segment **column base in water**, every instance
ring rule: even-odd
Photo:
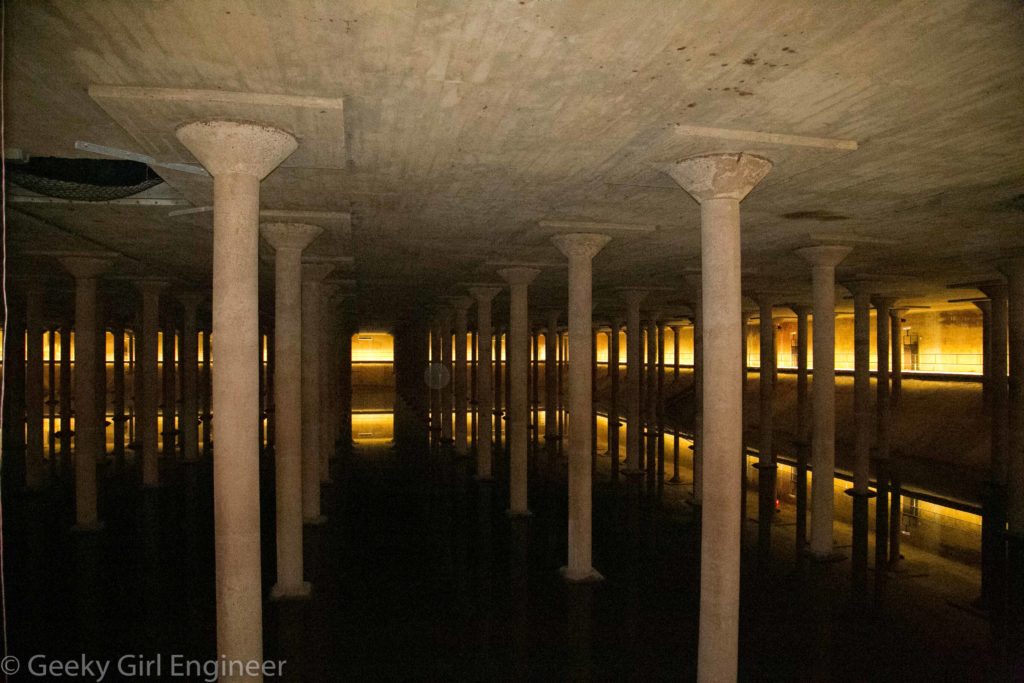
[[[604,576],[592,568],[579,574],[570,573],[569,568],[564,566],[559,569],[560,576],[568,583],[581,584],[587,584],[598,583],[604,581]]]
[[[311,596],[312,590],[311,583],[307,581],[303,581],[299,586],[291,588],[284,588],[277,584],[272,587],[269,596],[270,601],[299,601],[308,600]]]

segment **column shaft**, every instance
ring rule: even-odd
[[[76,527],[84,529],[96,528],[99,523],[97,504],[96,477],[97,460],[103,453],[103,416],[98,403],[95,389],[99,370],[96,351],[97,333],[97,313],[96,308],[97,280],[90,277],[76,277],[75,313],[75,481]]]
[[[31,284],[26,291],[26,317],[27,341],[26,356],[27,360],[25,393],[27,434],[26,443],[26,485],[29,489],[36,490],[43,487],[46,481],[46,464],[44,458],[44,390],[43,373],[44,369],[43,352],[44,335],[43,322],[43,288]]]
[[[708,198],[701,201],[702,292],[707,298],[701,304],[704,382],[702,387],[703,445],[701,549],[700,632],[698,652],[698,678],[703,681],[735,680],[737,668],[740,562],[740,499],[737,485],[741,478],[742,424],[737,418],[742,412],[742,380],[739,365],[741,347],[740,234],[739,200],[730,198]]]
[[[198,299],[183,299],[184,312],[181,339],[181,349],[180,353],[182,385],[181,389],[182,403],[180,426],[183,456],[186,461],[191,462],[198,460],[198,362],[197,357],[198,347],[197,314]]]
[[[162,286],[156,283],[144,283],[141,288],[142,292],[142,320],[140,365],[142,394],[138,414],[140,441],[142,452],[142,481],[144,486],[154,486],[159,483],[158,418],[158,341],[159,293]]]
[[[557,342],[558,312],[549,312],[545,335],[545,439],[550,440],[558,438],[557,419]]]
[[[306,523],[313,524],[322,523],[320,486],[321,482],[320,387],[321,286],[318,273],[310,276],[303,272],[300,297],[301,301],[301,354],[301,410],[302,486],[303,518]]]
[[[830,556],[833,552],[835,413],[835,378],[834,359],[835,337],[835,286],[834,265],[814,265],[812,270],[813,284],[813,339],[814,383],[812,395],[813,409],[813,433],[811,463],[813,473],[811,503],[811,553],[821,557]]]
[[[467,409],[467,360],[468,308],[471,302],[467,300],[458,302],[455,308],[455,367],[453,387],[454,393],[455,417],[455,448],[457,453],[464,454],[468,452]]]

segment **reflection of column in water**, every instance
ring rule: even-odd
[[[109,584],[102,576],[100,558],[102,547],[102,533],[72,533],[72,547],[74,567],[73,575],[75,604],[74,615],[75,640],[83,656],[100,656],[108,629],[104,619],[103,605],[107,602],[102,587]]]
[[[48,452],[52,465],[56,468],[59,464],[59,459],[56,452],[56,407],[58,402],[56,396],[56,329],[49,329],[48,334],[48,350],[49,354],[48,367],[48,398],[47,402],[48,410]]]
[[[71,330],[69,325],[65,324],[60,327],[60,446],[60,456],[65,465],[70,465],[71,436],[72,432],[72,402],[71,389],[72,385],[71,354]]]
[[[474,651],[477,657],[477,671],[481,672],[483,678],[490,678],[490,673],[487,668],[491,660],[491,636],[493,603],[492,580],[493,562],[492,529],[492,518],[494,487],[493,480],[478,481],[477,518],[476,569],[476,617],[474,621],[476,640]]]
[[[591,639],[592,601],[594,585],[586,583],[568,584],[568,600],[569,604],[568,629],[569,672],[574,681],[587,681],[591,679],[592,663]]]
[[[619,474],[619,429],[620,423],[618,405],[619,377],[619,330],[622,322],[616,318],[612,320],[609,334],[608,367],[610,378],[610,395],[608,429],[608,450],[611,460],[611,476],[613,481],[617,481]]]
[[[113,412],[112,418],[113,426],[113,453],[115,465],[119,469],[124,466],[125,412],[125,335],[124,328],[116,325],[113,329]]]
[[[528,548],[529,528],[527,518],[520,517],[511,519],[510,585],[511,593],[512,626],[511,649],[512,679],[517,680],[526,680],[529,673],[529,598],[528,573]]]

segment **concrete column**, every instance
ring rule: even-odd
[[[796,550],[798,555],[803,554],[806,544],[808,450],[809,452],[811,420],[808,384],[808,342],[809,338],[808,321],[810,306],[797,304],[790,306],[797,316],[797,413],[796,444],[797,448],[796,487]]]
[[[653,485],[656,479],[657,471],[657,443],[658,439],[657,414],[658,349],[658,312],[650,312],[647,324],[647,331],[646,396],[646,461],[645,461],[648,484]]]
[[[890,329],[890,311],[895,299],[877,295],[872,297],[872,303],[876,310],[876,354],[877,358],[876,387],[876,506],[875,556],[876,586],[883,584],[888,565],[889,505],[888,503],[890,466],[889,461],[890,397],[889,385],[890,353],[889,333]]]
[[[262,621],[259,501],[258,386],[258,260],[259,182],[297,148],[297,141],[286,132],[261,125],[223,121],[201,121],[177,128],[176,135],[214,178],[213,279],[213,333],[217,346],[217,367],[213,379],[213,409],[218,421],[217,453],[213,461],[214,470],[217,654],[233,660],[252,661],[262,660]]]
[[[640,468],[640,460],[642,444],[642,428],[640,424],[640,404],[641,400],[640,381],[643,370],[641,347],[641,336],[640,305],[649,293],[645,290],[629,289],[623,291],[627,308],[627,389],[626,393],[627,449],[626,465],[623,472],[628,476],[639,476],[642,472]]]
[[[812,395],[813,407],[813,423],[811,465],[813,473],[811,503],[811,536],[809,550],[815,557],[824,559],[834,556],[833,531],[835,447],[835,371],[834,367],[835,335],[835,267],[853,250],[846,246],[821,245],[801,249],[796,252],[812,265],[813,291],[813,340],[814,382]]]
[[[455,313],[454,322],[455,347],[454,352],[454,379],[453,383],[455,418],[454,433],[456,454],[466,455],[469,449],[467,425],[467,381],[468,375],[467,356],[468,310],[474,301],[469,295],[451,298],[451,304]]]
[[[338,407],[332,387],[332,381],[336,349],[334,337],[336,330],[337,305],[335,299],[338,289],[337,283],[321,281],[320,288],[321,302],[318,335],[319,378],[318,385],[319,452],[320,462],[319,471],[321,484],[331,484],[330,462],[334,455],[335,440],[333,428]]]
[[[25,292],[27,342],[26,355],[27,362],[25,374],[26,382],[25,390],[27,432],[26,437],[26,487],[31,490],[41,489],[46,484],[47,472],[43,448],[44,426],[43,337],[44,333],[43,314],[43,306],[44,290],[40,282],[28,282]]]
[[[503,326],[499,326],[495,332],[493,343],[494,347],[494,434],[495,446],[502,448],[503,418],[504,395],[503,384],[503,378],[504,374],[502,346]]]
[[[137,400],[137,427],[142,456],[142,486],[159,486],[159,443],[158,430],[159,374],[158,349],[160,293],[167,287],[167,282],[158,280],[143,280],[136,283],[142,298],[142,309],[141,342],[138,350],[139,358],[137,371],[141,379],[141,400]]]
[[[992,329],[991,320],[992,316],[991,301],[986,299],[972,301],[982,314],[983,345],[982,356],[982,364],[983,368],[982,377],[984,403],[986,410],[990,409],[992,378],[991,368],[992,358],[992,343],[991,339]]]
[[[989,410],[991,417],[991,451],[988,477],[983,503],[982,548],[982,583],[981,604],[999,613],[1005,596],[1002,591],[1005,560],[1006,486],[1009,434],[1009,390],[1007,378],[1008,368],[1008,289],[1006,283],[992,282],[978,287],[989,299],[989,338],[986,350],[989,354],[988,377]]]
[[[568,259],[569,368],[569,399],[568,486],[569,490],[568,521],[568,564],[562,571],[564,578],[571,582],[594,581],[602,578],[592,567],[592,440],[591,424],[593,419],[592,382],[593,349],[592,290],[592,258],[611,240],[607,235],[580,233],[554,236],[551,241]]]
[[[320,227],[298,223],[266,223],[261,226],[261,235],[275,250],[274,353],[275,430],[274,437],[276,496],[277,581],[271,592],[271,598],[308,597],[311,585],[303,580],[303,565],[302,388],[302,251],[323,231]]]
[[[692,309],[693,315],[692,320],[694,359],[694,428],[692,446],[693,477],[692,490],[692,503],[699,508],[703,503],[703,482],[704,404],[704,353],[702,277],[700,272],[685,274],[685,279],[693,297]],[[745,458],[741,441],[741,456],[740,481],[745,481]],[[741,510],[744,505],[745,497],[745,486],[741,491]],[[742,409],[737,417],[742,425]]]
[[[741,372],[744,390],[746,388],[748,381],[748,329],[751,313],[747,311],[742,311],[741,364],[742,365]]]
[[[1009,580],[1013,595],[1020,598],[1024,589],[1024,258],[1018,258],[1004,264],[1003,269],[1008,279],[1008,331],[1009,353],[1008,418],[1008,449],[1006,467],[1006,515],[1011,559]],[[1024,603],[1016,606],[1024,609]]]
[[[492,321],[491,310],[493,299],[502,289],[498,286],[481,285],[472,287],[469,291],[476,301],[477,307],[477,374],[478,428],[476,462],[477,469],[476,478],[482,481],[491,481],[493,477],[492,423],[494,408],[493,384],[494,370],[492,360]]]
[[[678,380],[680,372],[680,335],[682,327],[679,325],[672,325],[671,328],[673,336],[673,350],[674,354],[673,367],[673,379]]]
[[[657,458],[657,468],[656,481],[659,487],[664,483],[664,460],[665,456],[664,435],[664,388],[665,358],[666,347],[665,338],[666,325],[662,324],[658,326],[657,339],[657,371],[656,394]]]
[[[617,481],[619,477],[619,433],[620,429],[619,408],[619,335],[622,324],[619,318],[613,316],[610,323],[608,354],[610,378],[610,398],[608,418],[608,449],[611,460],[611,477],[613,481]]]
[[[598,353],[597,348],[597,339],[599,334],[598,323],[593,323],[590,333],[591,355],[591,361],[590,365],[591,375],[591,406],[596,400],[597,374],[597,357]],[[592,464],[591,471],[595,470],[597,466],[597,444],[598,440],[597,435],[597,411],[592,409],[590,414],[591,436],[591,458]]]
[[[560,438],[557,422],[557,406],[558,402],[557,391],[558,380],[557,351],[559,312],[554,309],[548,312],[545,334],[545,440],[551,441]]]
[[[72,405],[72,368],[71,364],[72,348],[72,323],[66,322],[60,326],[60,404],[59,408],[61,425],[60,434],[61,451],[60,456],[64,467],[70,467],[72,429],[71,422],[73,418]]]
[[[163,450],[162,455],[166,458],[173,459],[177,456],[176,441],[176,415],[177,411],[176,398],[176,370],[175,366],[176,334],[173,322],[166,319],[163,327],[162,346],[162,425],[161,433]]]
[[[205,325],[202,334],[203,364],[203,376],[200,389],[203,426],[203,457],[210,457],[212,452],[212,343],[209,327]]]
[[[682,326],[677,324],[671,326],[673,337],[673,351],[674,355],[673,366],[673,381],[678,381],[680,374],[680,365],[681,361],[680,356],[681,351],[680,338]],[[673,437],[673,472],[672,476],[667,482],[671,484],[677,484],[681,483],[680,470],[680,439],[679,435],[680,429],[678,424]]]
[[[898,403],[901,394],[902,382],[902,365],[903,355],[902,332],[902,315],[909,309],[905,308],[894,308],[890,311],[891,329],[890,339],[892,347],[891,354],[892,361],[891,384],[891,399],[894,404]]]
[[[528,515],[527,486],[527,451],[528,439],[527,418],[528,332],[528,286],[541,271],[533,268],[519,267],[499,269],[498,274],[510,284],[510,328],[508,346],[508,382],[510,386],[509,420],[508,433],[510,449],[510,515]]]
[[[112,348],[113,354],[112,377],[113,388],[112,407],[113,441],[113,456],[118,469],[124,468],[125,459],[125,428],[127,417],[125,412],[126,398],[125,371],[126,360],[125,327],[121,322],[112,327],[113,344]]]
[[[739,454],[742,448],[742,424],[736,417],[742,414],[741,339],[741,314],[740,201],[771,169],[771,161],[746,154],[715,154],[685,159],[667,166],[666,170],[701,206],[702,293],[708,296],[702,303],[705,383],[703,387],[704,437],[703,505],[701,531],[701,574],[698,661],[698,681],[735,681],[737,670],[739,604],[740,504],[737,486],[741,476]]]
[[[74,389],[75,411],[75,487],[76,529],[84,531],[96,530],[102,527],[98,517],[96,481],[97,460],[104,454],[103,422],[104,417],[95,389],[99,371],[97,352],[97,278],[111,266],[110,259],[82,254],[61,256],[61,263],[75,279],[75,364]]]
[[[759,436],[758,479],[759,502],[758,521],[758,539],[759,559],[763,562],[770,559],[772,522],[775,513],[776,481],[777,468],[773,442],[774,432],[774,377],[776,361],[775,329],[773,321],[774,300],[771,294],[761,293],[756,296],[759,309],[760,355],[759,382]]]
[[[453,386],[454,379],[452,326],[454,313],[449,306],[442,314],[441,331],[441,362],[446,371],[448,380],[442,385],[441,398],[441,439],[444,444],[453,444],[453,401],[454,397]]]
[[[890,500],[889,567],[894,568],[901,559],[902,499],[902,476],[899,467],[890,467],[889,474],[891,496]],[[890,314],[891,363],[892,363],[890,400],[892,413],[896,412],[901,393],[903,348],[902,341],[902,315],[908,308],[892,308]],[[895,421],[895,413],[889,419]]]
[[[301,407],[302,489],[303,521],[307,524],[323,524],[327,518],[321,514],[321,483],[323,479],[321,450],[322,446],[321,429],[321,376],[322,286],[323,280],[334,268],[333,263],[301,263],[301,305],[300,309],[301,351]]]
[[[846,492],[853,497],[853,529],[852,564],[854,595],[855,601],[864,595],[867,589],[868,515],[870,456],[873,418],[870,393],[870,319],[871,291],[861,284],[852,283],[846,286],[854,295],[854,417],[855,429],[853,487]]]
[[[206,298],[198,293],[188,293],[178,296],[183,308],[183,318],[180,356],[182,405],[180,423],[183,459],[187,462],[198,461],[198,401],[199,397],[198,376],[198,336],[197,317],[198,307]]]
[[[430,380],[430,408],[431,444],[435,443],[440,439],[441,429],[441,385],[445,380],[441,362],[441,349],[442,321],[439,314],[435,314],[430,327],[430,350],[431,364],[429,376]]]
[[[4,321],[4,337],[3,412],[3,427],[0,448],[3,452],[3,472],[6,480],[12,483],[18,478],[17,486],[24,482],[27,474],[27,445],[25,441],[26,405],[26,355],[25,341],[27,330],[25,310],[17,298],[8,296]]]

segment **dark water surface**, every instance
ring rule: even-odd
[[[334,483],[325,489],[326,526],[306,528],[306,575],[315,589],[310,601],[264,603],[264,657],[285,661],[285,680],[428,680],[693,679],[696,673],[699,528],[678,487],[634,495],[626,484],[595,483],[594,564],[607,580],[597,585],[567,586],[557,574],[566,552],[565,460],[560,453],[541,449],[531,457],[530,519],[506,517],[507,462],[498,454],[496,484],[475,482],[470,461],[425,443],[409,447],[363,446],[342,454],[333,464]],[[24,660],[36,653],[52,659],[181,656],[211,660],[215,654],[211,470],[208,463],[164,466],[165,487],[140,490],[129,471],[118,475],[101,471],[101,515],[107,526],[101,533],[73,533],[70,485],[35,496],[11,493],[4,499],[10,651]],[[883,606],[865,615],[849,607],[849,564],[814,565],[795,562],[790,528],[777,529],[774,562],[759,567],[753,554],[744,556],[740,674],[744,680],[984,680],[998,677],[987,621],[941,602],[915,581],[891,582]],[[262,483],[264,595],[274,582],[273,459],[264,457]],[[757,523],[748,526],[750,551]]]

